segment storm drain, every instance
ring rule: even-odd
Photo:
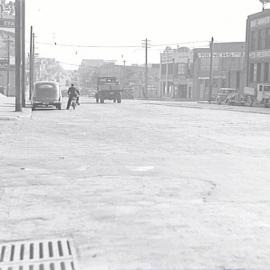
[[[0,270],[78,270],[76,261],[75,250],[73,246],[72,241],[68,239],[56,239],[58,240],[35,241],[13,242],[6,243],[0,244]]]

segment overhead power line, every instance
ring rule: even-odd
[[[68,47],[77,48],[136,48],[138,49],[142,47],[139,45],[101,45],[103,44],[97,45],[93,45],[73,44],[65,43],[51,42],[53,43],[47,42],[36,42],[36,44],[48,46]],[[155,44],[151,44],[151,47],[158,47],[175,46],[192,44],[192,45],[196,44],[200,44],[210,42],[208,41],[193,41],[189,42],[183,42],[173,43]]]
[[[153,44],[150,46],[155,47],[159,47],[174,46],[182,45],[195,44],[199,44],[206,43],[208,42],[209,44],[209,41],[193,41],[189,42],[181,42],[177,43],[157,44]]]
[[[68,44],[60,43],[54,42],[56,43],[40,42],[36,42],[37,44],[51,46],[67,47],[86,48],[140,48],[140,46],[134,45],[90,45],[72,44]]]

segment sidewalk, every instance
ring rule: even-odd
[[[21,112],[15,112],[15,98],[13,97],[7,97],[0,94],[0,121],[4,121],[5,120],[7,121],[18,120],[22,118],[30,118],[32,113],[32,109],[30,107],[28,108],[23,108],[23,111]]]
[[[148,100],[144,100],[149,103],[153,104],[166,106],[179,107],[197,109],[216,110],[231,111],[247,113],[266,114],[270,114],[270,108],[258,107],[237,106],[223,105],[225,104],[219,105],[214,103],[210,104],[207,102],[187,101],[184,102],[180,101],[164,101],[162,100],[158,101]]]

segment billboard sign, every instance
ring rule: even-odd
[[[263,4],[270,3],[270,0],[258,0]]]

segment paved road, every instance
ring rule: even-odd
[[[0,240],[39,239],[64,236],[73,237],[77,247],[82,270],[95,269],[163,269],[257,269],[270,269],[270,165],[270,134],[269,115],[229,111],[177,107],[156,102],[126,101],[122,104],[95,104],[86,99],[76,111],[44,110],[33,112],[32,119],[12,122],[0,122],[0,171]]]

